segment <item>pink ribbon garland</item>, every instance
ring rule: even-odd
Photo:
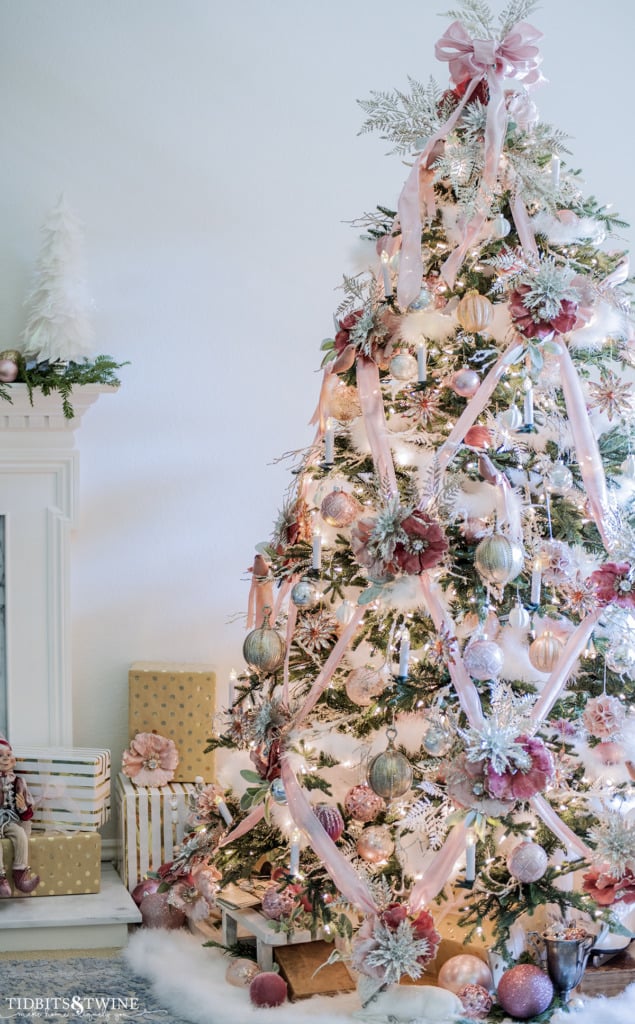
[[[286,648],[283,669],[283,692],[282,699],[285,706],[288,706],[289,698],[290,675],[289,671],[290,651],[293,635],[297,619],[297,606],[290,601],[287,615]]]
[[[248,598],[247,623],[247,629],[258,628],[262,625],[265,607],[273,608],[273,582],[268,573],[270,567],[262,555],[256,554]]]
[[[218,843],[218,847],[224,847],[247,833],[260,822],[264,816],[264,805],[260,804],[234,829]]]
[[[350,903],[368,913],[377,914],[378,909],[368,886],[352,865],[339,850],[316,817],[288,762],[287,755],[283,755],[281,761],[281,776],[284,787],[290,814],[296,826],[305,832],[312,848],[318,856],[338,889]]]
[[[329,400],[334,387],[337,382],[337,377],[332,373],[330,365],[324,369],[317,407],[308,425],[318,425],[318,439],[322,437],[326,428],[326,420],[328,417]]]
[[[602,615],[604,608],[600,607],[589,613],[570,635],[549,678],[532,711],[531,720],[534,728],[538,728],[544,721],[564,688],[575,663],[585,647],[597,623]]]
[[[357,385],[366,430],[376,471],[382,491],[392,496],[398,493],[396,478],[385,417],[378,367],[374,360],[359,354],[356,365]]]
[[[346,626],[328,658],[314,682],[307,696],[303,705],[294,718],[293,727],[297,728],[314,706],[321,695],[328,685],[346,650],[363,618],[365,611],[364,606],[356,606],[349,622]]]
[[[597,441],[591,426],[579,377],[567,348],[562,344],[562,352],[558,355],[561,371],[561,383],[568,416],[571,424],[579,466],[592,515],[605,546],[609,551],[611,544],[604,525],[604,516],[608,508],[608,498],[605,475]]]
[[[423,878],[414,886],[409,899],[409,912],[416,915],[423,906],[430,903],[441,891],[447,882],[458,859],[465,850],[466,836],[468,827],[465,819],[455,825],[441,848],[436,854],[431,864],[426,870]]]
[[[526,255],[535,259],[539,259],[539,254],[532,226],[525,205],[520,195],[517,191],[513,197],[511,204],[511,212],[522,247]]]
[[[544,823],[565,846],[570,856],[570,851],[576,851],[581,857],[593,860],[593,852],[562,820],[547,801],[540,794],[530,798],[530,803]]]
[[[472,727],[476,729],[484,724],[484,720],[479,693],[466,670],[459,650],[452,619],[446,612],[432,588],[428,574],[424,572],[420,576],[422,590],[425,602],[438,634],[444,629],[454,641],[454,663],[448,660],[448,670],[462,707]]]

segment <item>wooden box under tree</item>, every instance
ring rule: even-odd
[[[615,996],[622,992],[635,981],[635,943],[631,943],[629,947],[598,967],[588,966],[576,991],[585,996]]]
[[[111,751],[102,749],[28,746],[21,745],[16,752],[16,773],[23,777],[34,801],[33,832],[66,831],[95,831],[109,820],[111,793]]]
[[[182,842],[187,826],[188,800],[196,791],[195,784],[172,782],[163,787],[157,788],[136,786],[124,773],[118,773],[115,785],[115,802],[118,827],[118,856],[117,869],[129,891],[152,870],[156,870],[164,862],[170,861],[174,855],[175,847]]]
[[[331,996],[355,990],[356,985],[347,968],[342,962],[325,965],[334,948],[332,944],[320,940],[275,947],[274,958],[278,965],[282,976],[288,984],[289,996],[291,1000],[308,998],[314,995],[322,995]]]
[[[48,896],[80,895],[99,892],[101,883],[101,836],[94,832],[78,832],[65,834],[32,834],[29,840],[29,863],[32,874],[40,876],[40,885],[30,894],[24,894],[14,891],[14,896],[21,898]],[[13,847],[9,839],[2,839],[3,858],[7,879],[12,886]]]
[[[130,738],[141,732],[154,732],[173,740],[178,750],[179,763],[174,776],[175,781],[190,782],[200,775],[208,782],[214,781],[214,755],[203,753],[211,735],[215,708],[215,673],[210,666],[201,664],[134,662],[129,669],[129,724]]]

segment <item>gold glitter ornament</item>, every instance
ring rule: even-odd
[[[530,644],[528,652],[529,660],[533,667],[543,673],[548,673],[552,671],[563,649],[563,644],[552,631],[546,630]]]
[[[493,305],[489,299],[475,291],[470,291],[462,298],[457,307],[457,318],[462,328],[471,333],[478,333],[483,331],[491,322],[493,318]]]
[[[356,847],[358,855],[368,863],[375,864],[387,861],[390,857],[394,849],[394,843],[390,831],[382,826],[371,826],[363,831],[357,842]]]
[[[339,382],[333,389],[328,397],[328,412],[331,417],[342,423],[351,421],[361,415],[361,406],[358,395],[357,388]]]

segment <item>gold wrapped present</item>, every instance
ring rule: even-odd
[[[130,892],[149,870],[156,870],[162,863],[172,860],[176,846],[181,843],[187,828],[188,798],[197,791],[193,783],[171,783],[159,788],[136,786],[124,773],[119,773],[115,787],[115,801],[118,824],[118,871]]]
[[[40,834],[31,836],[29,840],[29,864],[32,874],[40,875],[40,885],[30,896],[78,895],[99,892],[101,881],[101,836],[94,832],[78,832],[70,834]],[[4,865],[8,881],[12,885],[13,848],[9,839],[2,839]],[[14,890],[14,895],[27,898]]]
[[[174,741],[179,755],[179,763],[174,776],[175,781],[190,782],[199,775],[207,779],[214,778],[214,756],[203,752],[212,733],[212,722],[215,709],[215,673],[209,665],[196,664],[136,662],[131,665],[129,672],[129,722],[130,738],[141,732],[155,732]]]
[[[110,779],[111,759],[110,750],[86,748],[69,748],[27,747],[20,745],[16,752],[16,772],[24,778],[34,802],[33,832],[64,831],[95,831],[108,821],[110,816]]]

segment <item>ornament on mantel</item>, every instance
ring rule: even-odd
[[[374,792],[389,802],[405,795],[411,787],[413,779],[413,769],[408,758],[393,746],[397,735],[397,729],[389,728],[386,732],[388,743],[386,750],[374,757],[369,764],[368,773],[368,783]]]
[[[263,611],[263,624],[246,635],[243,645],[243,656],[248,665],[254,670],[265,673],[273,673],[283,664],[285,656],[285,643],[281,635],[269,625],[271,609],[266,606]]]
[[[325,496],[320,507],[320,513],[325,522],[330,526],[342,528],[350,525],[358,518],[362,511],[362,507],[353,495],[336,487],[332,492]]]
[[[561,640],[551,630],[547,630],[531,642],[528,651],[529,661],[534,668],[541,672],[546,674],[551,672],[556,664],[562,652],[564,646]]]
[[[35,279],[25,302],[28,312],[26,325],[22,335],[24,355],[41,361],[81,362],[93,354],[94,329],[89,314],[91,305],[86,291],[82,270],[83,232],[78,220],[62,196],[42,226],[43,241],[35,272]]]
[[[6,350],[0,353],[0,382],[5,383],[11,383],[15,381],[18,375],[19,371],[20,353],[16,350]]]

